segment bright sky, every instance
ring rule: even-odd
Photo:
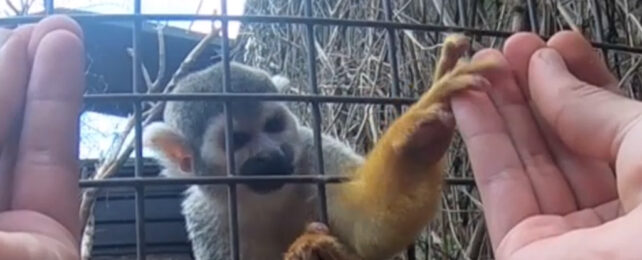
[[[104,151],[108,149],[115,135],[124,125],[124,118],[90,112],[81,115],[81,138],[80,155],[81,159],[97,158]],[[147,14],[212,14],[214,10],[220,10],[220,0],[142,0],[142,13]],[[76,9],[98,13],[117,14],[133,13],[133,0],[54,0],[55,8]],[[211,21],[169,21],[167,25],[186,29],[191,26],[191,30],[207,33],[211,27]],[[243,15],[245,0],[228,0],[228,15]],[[5,0],[0,0],[0,18],[13,14]],[[240,24],[235,22],[229,22],[229,38],[236,38]],[[42,0],[35,0],[34,5],[29,12],[42,12],[44,8]],[[28,2],[32,0],[9,0],[14,6],[21,7],[20,1]],[[143,150],[146,156],[148,151]]]
[[[212,14],[216,9],[220,15],[221,0],[141,0],[142,13],[147,14]],[[76,9],[100,13],[117,14],[127,14],[133,13],[133,0],[54,0],[54,4],[55,8],[61,8]],[[211,27],[211,22],[202,20],[193,22],[187,21],[170,21],[168,25],[187,29],[191,25],[192,30],[204,32],[208,32]],[[228,0],[228,14],[233,15],[242,15],[244,10],[245,0]],[[235,38],[237,34],[240,24],[237,22],[229,22],[229,34],[230,38]],[[4,0],[0,0],[0,17],[5,17],[11,10]],[[43,0],[36,0],[29,12],[42,12],[44,9]],[[21,1],[27,2],[33,0],[9,0],[14,6],[19,7]]]

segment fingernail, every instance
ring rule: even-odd
[[[482,76],[474,76],[474,83],[472,84],[474,88],[475,89],[483,91],[487,91],[491,89],[491,84],[489,80]]]
[[[538,50],[535,56],[537,58],[541,61],[545,63],[546,63],[548,69],[551,70],[567,70],[566,65],[563,59],[559,53],[553,49],[547,48],[543,48],[545,49]]]
[[[439,119],[446,127],[451,128],[455,126],[455,120],[452,111],[443,109],[441,109],[437,111],[437,115]]]
[[[308,224],[307,229],[308,232],[321,233],[328,233],[329,231],[328,227],[324,224],[319,222],[312,222]]]

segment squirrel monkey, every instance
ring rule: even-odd
[[[481,86],[489,84],[475,73],[489,68],[491,63],[455,63],[467,47],[467,40],[459,36],[450,36],[447,41],[436,72],[436,83],[416,104],[392,125],[366,159],[336,138],[322,134],[322,149],[326,173],[352,177],[352,181],[338,185],[328,185],[329,228],[314,224],[310,225],[306,234],[301,237],[301,229],[318,216],[318,193],[315,184],[264,182],[254,182],[236,185],[239,251],[242,260],[269,260],[282,258],[290,245],[291,249],[285,258],[294,259],[299,255],[331,245],[328,249],[348,252],[359,258],[349,258],[347,254],[335,259],[385,259],[407,246],[433,216],[440,197],[442,177],[441,158],[448,146],[455,126],[443,101],[451,92],[473,86]],[[317,175],[318,164],[313,132],[310,127],[304,126],[284,102],[251,100],[243,101],[230,101],[228,110],[232,118],[232,147],[226,147],[225,130],[227,122],[222,102],[206,100],[192,101],[167,101],[162,122],[155,122],[146,127],[143,136],[144,145],[151,150],[164,169],[161,174],[166,177],[225,176],[228,167],[225,153],[233,153],[235,159],[234,172],[242,176],[298,175]],[[230,221],[227,187],[223,185],[189,185],[181,206],[194,255],[197,260],[218,260],[229,259],[231,254]],[[230,62],[229,90],[233,93],[282,93],[289,85],[289,80],[246,65]],[[221,62],[189,74],[178,81],[172,93],[219,93],[223,91],[223,67]]]
[[[402,251],[415,240],[421,231],[431,220],[438,209],[442,188],[443,157],[454,133],[454,123],[447,104],[447,97],[456,91],[472,87],[479,88],[489,87],[490,83],[478,73],[492,69],[497,65],[490,61],[480,61],[468,62],[460,59],[469,46],[468,38],[458,33],[446,37],[434,74],[434,82],[430,89],[399,118],[390,126],[371,152],[367,156],[363,164],[354,169],[351,180],[340,184],[331,184],[327,185],[328,199],[329,229],[326,225],[316,222],[309,223],[303,234],[294,241],[284,255],[284,260],[364,260],[389,259]]]

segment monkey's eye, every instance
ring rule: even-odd
[[[264,130],[265,132],[272,133],[277,133],[283,131],[285,126],[282,118],[278,116],[275,116],[271,118],[265,123]]]

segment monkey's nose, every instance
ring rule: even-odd
[[[242,175],[288,175],[292,173],[293,169],[291,164],[284,154],[279,151],[272,151],[270,152],[260,153],[253,157],[249,159],[244,163],[243,163],[239,173]]]
[[[242,164],[239,173],[240,175],[249,176],[259,176],[282,175],[289,175],[293,173],[293,167],[290,162],[282,152],[278,151],[269,151],[267,152],[260,153],[249,159]],[[261,182],[253,183],[248,185],[251,189],[257,192],[264,193],[279,189],[285,184],[280,182],[266,180]]]

